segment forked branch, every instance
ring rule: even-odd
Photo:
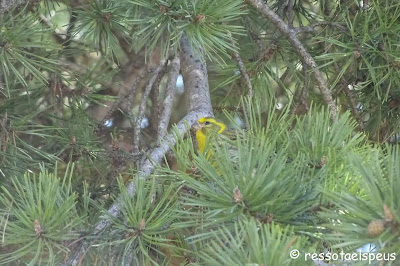
[[[213,116],[212,107],[209,92],[209,88],[206,63],[199,54],[196,53],[186,36],[183,36],[180,43],[181,53],[180,51],[181,70],[185,86],[185,91],[188,102],[188,107],[189,111],[185,117],[176,125],[177,129],[180,134],[185,134],[189,127],[196,123],[201,116]],[[160,142],[159,146],[152,150],[148,158],[142,164],[137,178],[147,179],[154,171],[155,166],[162,162],[166,153],[176,142],[173,134],[169,134]],[[87,250],[90,246],[90,242],[86,240],[78,247],[75,250],[65,262],[64,265],[78,265]],[[101,219],[94,228],[92,235],[98,235],[111,224],[105,219]],[[117,199],[108,210],[106,215],[114,217],[118,216],[120,212],[120,205],[119,203],[121,199]],[[129,193],[132,197],[136,190],[134,183],[130,182],[127,187]]]

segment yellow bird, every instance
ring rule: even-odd
[[[217,135],[215,134],[220,134],[225,131],[226,127],[225,123],[219,122],[214,118],[208,117],[203,117],[198,120],[198,123],[194,125],[195,132],[195,136],[197,141],[199,151],[204,154],[207,143],[208,142],[210,137]]]

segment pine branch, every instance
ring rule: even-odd
[[[57,39],[61,39],[61,40],[63,43],[66,39],[66,35],[62,31],[57,28],[55,28],[55,35],[54,35]],[[41,14],[39,16],[42,22],[49,26],[50,28],[54,28],[55,27],[51,21],[45,15]]]
[[[358,124],[359,128],[363,131],[364,131],[364,122],[363,122],[359,111],[358,111],[356,99],[354,99],[354,98],[350,91],[348,87],[348,85],[344,77],[342,76],[340,77],[340,81],[343,90],[349,103],[351,111],[353,114]],[[334,68],[336,72],[336,73],[340,73],[340,69],[337,63],[335,61],[334,66]]]
[[[309,85],[309,81],[310,83],[309,77],[304,68],[303,73],[304,71],[304,85],[302,89],[300,90],[296,90],[296,93],[294,99],[294,103],[292,107],[290,112],[291,114],[295,114],[298,110],[298,108],[301,104],[303,106],[306,112],[308,112],[310,108],[306,100],[308,95],[308,93],[307,89]]]
[[[293,8],[295,4],[294,1],[295,0],[289,0],[287,6],[287,11],[288,23],[289,27],[293,28],[294,14]]]
[[[248,93],[250,99],[251,98],[253,97],[253,89],[252,87],[250,78],[243,62],[238,52],[233,52],[233,57],[236,61],[239,68],[239,70],[242,76],[245,80],[245,83],[248,89]]]
[[[153,86],[162,70],[165,66],[166,63],[166,59],[162,59],[159,64],[155,70],[146,87],[142,97],[134,127],[133,148],[133,154],[138,154],[140,153],[139,148],[140,134],[141,122],[143,118],[145,110],[146,103],[151,90],[152,90]]]
[[[157,137],[159,141],[165,136],[168,127],[172,109],[175,89],[176,87],[176,81],[178,77],[179,73],[180,65],[180,61],[179,57],[175,56],[172,60],[171,63],[171,67],[168,74],[168,78],[166,92],[163,109],[160,119],[158,128]]]
[[[151,100],[150,119],[150,125],[149,125],[152,132],[158,132],[157,131],[157,130],[161,114],[160,92],[160,85],[163,78],[166,73],[167,69],[167,65],[165,65],[165,66],[159,74],[156,80],[150,93],[149,98]],[[154,133],[155,137],[157,135]]]
[[[212,109],[210,95],[209,91],[208,76],[206,65],[204,61],[195,51],[195,50],[190,43],[186,35],[184,35],[180,41],[181,72],[185,86],[189,93],[186,94],[188,106],[190,112],[194,112],[197,110],[203,110],[208,112],[212,115]],[[204,48],[198,49],[204,53]]]
[[[293,28],[295,30],[296,34],[303,33],[307,33],[316,34],[316,32],[315,28],[317,27],[324,26],[328,26],[334,28],[336,28],[347,34],[349,34],[349,33],[348,29],[339,23],[332,22],[326,21],[318,21],[313,23],[308,26],[299,27]]]
[[[127,99],[128,103],[128,105],[127,110],[131,110],[131,106],[133,99],[133,95],[135,95],[138,86],[142,80],[145,76],[152,72],[152,70],[148,69],[147,69],[141,73],[140,74],[135,80],[133,84],[129,90],[118,98],[109,109],[103,119],[102,122],[103,125],[111,116],[116,109],[117,109],[124,99]]]
[[[186,90],[189,108],[189,112],[177,125],[178,132],[183,135],[187,130],[187,126],[191,127],[200,117],[207,116],[213,116],[211,101],[209,95],[209,89],[206,63],[200,60],[200,55],[196,54],[192,46],[185,35],[181,40],[181,52],[180,54],[182,65],[181,69],[183,78],[186,82],[185,86]],[[176,142],[173,134],[169,134],[159,146],[154,149],[146,160],[142,164],[137,178],[146,179],[152,174],[157,164],[161,163],[166,153]],[[78,265],[86,249],[91,245],[85,240],[68,258],[63,265]],[[114,217],[118,216],[120,212],[120,204],[121,198],[118,198],[108,210],[107,215]],[[93,235],[98,235],[111,224],[106,220],[102,219],[97,224],[93,231]],[[133,182],[130,182],[127,187],[129,195],[134,195],[136,188]]]
[[[333,100],[332,95],[325,80],[322,75],[322,72],[319,70],[317,65],[312,57],[308,52],[304,46],[297,37],[296,31],[288,26],[267,4],[260,0],[247,0],[247,1],[276,26],[279,31],[285,36],[301,58],[304,63],[312,70],[325,103],[329,106],[331,113],[332,118],[336,117],[337,113],[337,107]]]

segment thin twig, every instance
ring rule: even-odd
[[[337,113],[337,107],[334,101],[331,93],[321,71],[319,70],[317,65],[312,57],[308,52],[304,46],[297,37],[296,31],[288,26],[270,7],[261,0],[245,0],[249,3],[254,7],[268,19],[271,23],[275,25],[280,32],[287,38],[289,42],[306,65],[313,73],[322,96],[325,102],[328,106],[330,110],[331,114],[331,118],[336,117]]]
[[[307,113],[310,110],[309,106],[306,100],[308,96],[308,90],[310,82],[310,78],[306,70],[304,70],[304,85],[302,90],[300,94],[300,99],[299,97],[300,102],[304,107]]]
[[[113,104],[108,111],[103,119],[102,124],[104,125],[105,122],[110,118],[113,113],[119,106],[124,99],[127,99],[128,105],[127,110],[130,111],[133,100],[133,97],[135,94],[140,81],[149,73],[153,71],[149,69],[147,69],[140,73],[139,75],[135,80],[131,87],[125,94],[120,96]]]
[[[245,80],[245,83],[248,89],[248,94],[249,98],[252,98],[253,96],[253,90],[250,78],[247,71],[245,66],[239,54],[240,53],[234,52],[232,54],[238,65],[240,72],[242,76]]]
[[[65,51],[68,51],[70,49],[72,49],[71,46],[73,40],[76,41],[73,37],[74,33],[74,28],[77,22],[77,18],[78,16],[77,11],[72,8],[70,15],[70,20],[67,27],[65,37],[66,37],[66,41],[62,44],[64,48]],[[71,61],[75,63],[76,59],[73,52],[69,53],[67,52],[66,54],[66,58]]]
[[[321,26],[328,26],[332,27],[337,28],[347,35],[349,35],[349,32],[347,28],[339,23],[326,21],[316,21],[318,22],[314,22],[307,26],[293,28],[296,34],[305,33],[317,34],[316,33],[315,28]]]
[[[307,87],[306,88],[305,86],[301,92],[300,98],[300,102],[304,107],[306,111],[307,112],[308,112],[310,108],[306,100],[307,96],[308,96],[308,92]]]
[[[281,81],[277,83],[277,89],[275,95],[278,96],[282,94],[283,92],[284,94],[284,88],[282,84],[283,84],[285,80],[289,73],[289,69],[291,68],[287,67],[285,70],[285,71],[281,76],[279,79]]]
[[[294,0],[289,0],[287,6],[287,11],[288,23],[289,27],[293,28],[294,17],[294,13],[293,9],[294,5],[295,5]]]
[[[301,90],[297,90],[295,93],[293,101],[294,105],[291,108],[290,112],[291,114],[295,114],[298,112],[298,108],[300,104],[303,105],[307,113],[309,111],[309,107],[307,101],[306,103],[306,99],[308,95],[308,91],[307,89],[309,85],[310,80],[308,77],[307,72],[304,68],[303,70],[304,74],[304,84]]]
[[[52,23],[47,17],[42,14],[39,15],[39,16],[42,21],[47,24],[50,28],[54,28],[55,34],[60,38],[65,41],[66,39],[66,33],[64,33],[52,24]]]
[[[364,124],[362,120],[361,116],[357,108],[356,100],[354,98],[348,87],[348,85],[346,80],[342,75],[340,78],[340,82],[343,90],[346,96],[346,98],[349,103],[351,111],[359,126],[359,129],[363,131],[364,129]],[[333,65],[336,72],[339,73],[341,72],[337,63],[335,62]]]
[[[331,11],[330,6],[330,1],[332,0],[326,0],[324,1],[323,12],[325,16],[329,16],[329,15]]]
[[[133,139],[133,154],[139,154],[139,144],[140,138],[141,124],[144,114],[146,107],[146,103],[151,90],[152,90],[154,84],[163,68],[164,68],[166,63],[166,59],[162,59],[157,67],[154,71],[152,76],[149,80],[148,84],[145,89],[143,94],[136,119],[133,134],[134,134]]]
[[[275,53],[279,52],[279,48],[276,44],[274,40],[270,45],[270,46],[266,48],[261,58],[257,59],[258,62],[256,64],[248,73],[250,77],[251,76],[259,72],[260,70],[264,65],[267,62],[275,55]]]
[[[244,25],[247,30],[249,36],[257,45],[259,49],[259,51],[263,50],[263,47],[260,36],[257,35],[254,31],[253,27],[252,27],[250,22],[249,22],[247,17],[243,17],[242,20]]]
[[[158,77],[153,85],[153,87],[150,93],[150,97],[152,104],[151,112],[150,117],[150,126],[152,130],[152,132],[156,133],[157,131],[158,126],[161,112],[160,99],[159,100],[160,94],[160,84],[162,79],[165,74],[166,70],[166,68],[162,68],[164,69],[159,73]]]
[[[163,105],[163,110],[160,117],[157,134],[158,141],[160,141],[165,135],[167,131],[171,114],[176,86],[176,82],[179,74],[180,64],[180,59],[177,55],[172,59],[168,75],[168,79],[167,83],[166,92]]]
[[[134,123],[132,110],[132,106],[135,100],[134,97],[141,81],[142,81],[144,77],[146,77],[152,73],[153,73],[154,69],[147,68],[144,72],[143,72],[136,78],[134,83],[132,86],[130,91],[125,94],[123,98],[119,98],[122,100],[121,101],[126,98],[126,109],[128,113],[129,122],[130,122],[132,127],[134,127]],[[111,111],[111,115],[112,114],[121,102],[116,106],[114,104],[110,111],[109,112]]]

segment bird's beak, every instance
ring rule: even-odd
[[[197,122],[198,123],[193,124],[191,128],[191,129],[195,131],[202,130],[202,128],[203,128],[201,124]]]

